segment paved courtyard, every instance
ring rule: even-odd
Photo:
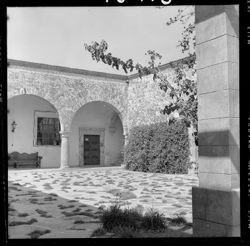
[[[42,232],[40,238],[83,237],[89,237],[94,230],[100,226],[99,215],[101,206],[106,207],[114,203],[119,201],[122,206],[131,207],[136,207],[142,211],[146,211],[150,208],[156,209],[162,213],[167,217],[172,217],[178,214],[186,218],[187,222],[192,222],[192,196],[191,198],[192,186],[198,186],[198,177],[194,175],[174,175],[134,172],[125,170],[120,167],[107,167],[103,168],[74,168],[65,170],[55,169],[9,170],[8,176],[9,184],[9,238],[31,237],[30,233],[38,231]]]

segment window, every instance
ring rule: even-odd
[[[35,127],[36,131],[35,134],[35,139],[36,145],[40,146],[41,145],[51,145],[56,146],[60,145],[61,140],[60,133],[60,124],[59,119],[55,117],[55,113],[54,115],[47,113],[36,113],[36,122]]]

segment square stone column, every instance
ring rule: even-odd
[[[236,236],[240,236],[240,178],[239,137],[239,40],[238,36],[239,26],[239,14],[237,5],[219,5],[211,6],[195,6],[196,24],[196,42],[198,93],[198,114],[199,148],[199,187],[193,187],[193,227],[194,237]]]

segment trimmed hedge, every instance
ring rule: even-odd
[[[184,121],[180,120],[175,120],[168,124],[167,122],[158,123],[149,125],[137,126],[131,129],[128,140],[124,153],[124,163],[127,169],[135,171],[176,174],[186,174],[190,165],[189,157],[190,153],[188,134],[188,130]]]

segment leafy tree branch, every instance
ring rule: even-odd
[[[144,66],[139,63],[135,63],[133,59],[123,60],[119,57],[113,56],[111,52],[108,52],[108,46],[107,42],[103,40],[99,43],[95,41],[90,44],[84,44],[85,49],[90,53],[93,60],[100,61],[118,70],[122,68],[126,74],[129,72],[137,71],[140,78],[152,74],[155,81],[157,80],[161,89],[165,91],[170,97],[172,99],[170,103],[167,103],[161,113],[169,115],[172,113],[177,111],[181,117],[185,119],[188,127],[191,123],[194,128],[194,133],[197,145],[198,144],[197,131],[198,133],[197,124],[197,109],[198,105],[197,98],[197,90],[195,72],[195,62],[196,58],[194,50],[195,44],[194,8],[192,6],[178,11],[177,15],[173,18],[169,18],[166,24],[168,26],[179,22],[184,25],[184,29],[182,33],[182,39],[178,42],[178,47],[181,47],[183,53],[188,51],[189,58],[182,61],[173,67],[175,70],[175,76],[174,81],[170,81],[167,75],[161,72],[159,66],[159,60],[163,57],[154,50],[149,50],[145,53],[149,58],[148,65]],[[189,70],[189,77],[187,75]]]

